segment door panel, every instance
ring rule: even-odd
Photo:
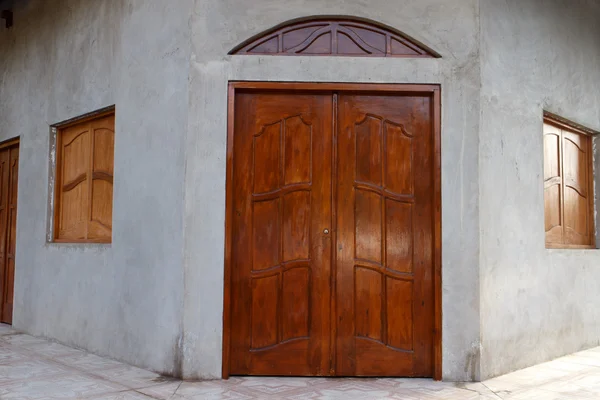
[[[589,151],[589,145],[590,141],[587,136],[576,134],[563,130],[563,148],[562,146],[564,164],[563,166],[564,178],[564,238],[567,243],[579,245],[590,245],[592,241],[590,237],[591,230],[589,225],[590,205],[588,189],[589,184],[588,169],[588,163],[590,158]]]
[[[562,169],[560,164],[561,154],[561,130],[553,125],[544,124],[544,188],[545,210],[545,221],[546,243],[563,243],[563,229],[564,219],[561,205],[563,194],[561,193],[563,185],[563,178]]]
[[[330,359],[330,276],[331,239],[323,231],[331,226],[332,95],[301,95],[266,93],[242,93],[235,97],[235,132],[234,136],[232,276],[231,373],[262,375],[325,375],[329,373]]]
[[[432,99],[430,95],[362,95],[327,92],[240,91],[234,97],[231,203],[228,213],[231,219],[230,374],[246,375],[433,376],[434,286],[433,278],[434,182]]]
[[[18,170],[19,150],[18,145],[5,148],[0,150],[0,299],[1,303],[0,314],[0,322],[5,323],[12,324],[14,288],[15,255],[16,239],[17,194],[18,180]]]
[[[339,97],[338,173],[337,244],[336,248],[337,344],[337,374],[342,375],[411,376],[432,376],[433,319],[433,203],[431,108],[430,97],[377,96],[341,95]]]

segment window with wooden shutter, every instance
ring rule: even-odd
[[[57,135],[55,227],[55,242],[94,242],[111,243],[112,227],[114,137],[115,116],[113,111],[60,128]]]
[[[546,248],[595,248],[593,186],[593,164],[591,136],[574,127],[570,127],[560,122],[545,118],[544,123],[544,187]]]

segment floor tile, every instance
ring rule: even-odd
[[[565,362],[574,364],[591,366],[600,367],[600,358],[592,357],[587,357],[580,354],[576,355],[571,355],[561,358],[561,360]]]
[[[50,358],[57,358],[69,356],[75,356],[81,354],[87,354],[83,351],[79,350],[56,343],[52,342],[45,342],[41,343],[34,343],[30,345],[27,345],[27,351],[32,352]]]
[[[67,375],[44,377],[35,377],[35,379],[30,379],[14,381],[6,384],[0,385],[0,398],[4,400],[14,399],[25,400],[81,399],[88,398],[96,395],[113,393],[125,390],[125,387],[105,381],[94,379],[84,375],[72,373]]]
[[[151,396],[145,395],[136,391],[125,391],[113,393],[103,394],[98,396],[88,397],[84,397],[85,399],[102,400],[156,400],[157,398]]]
[[[89,372],[110,381],[122,384],[133,389],[147,387],[164,383],[164,379],[159,375],[149,371],[124,364],[120,366],[107,369],[101,369],[91,372]]]
[[[197,382],[184,382],[163,377],[158,374],[62,345],[15,332],[0,323],[0,399],[38,400],[49,399],[162,400],[247,400],[251,399],[306,400],[442,400],[530,400],[581,400],[600,399],[600,348],[578,353],[483,382],[469,383],[435,382],[429,379],[383,378],[311,378],[233,377],[229,379]]]
[[[7,335],[9,335],[18,333],[18,331],[12,328],[12,326],[4,324],[0,324],[0,336]]]
[[[111,359],[101,357],[90,353],[83,352],[79,352],[73,354],[61,357],[55,360],[57,363],[64,364],[83,371],[92,372],[100,370],[104,370],[122,367],[125,364]]]
[[[30,359],[30,356],[19,349],[5,345],[0,344],[0,365],[9,365],[20,362],[25,360]]]
[[[137,392],[150,396],[155,399],[162,400],[166,400],[171,398],[177,391],[182,384],[182,381],[174,381],[144,388],[137,389]]]
[[[34,344],[41,344],[48,343],[48,341],[44,339],[35,337],[20,333],[16,334],[0,336],[0,340],[8,343],[12,345],[21,346],[28,346]]]
[[[597,397],[580,396],[569,393],[559,393],[541,390],[542,389],[533,388],[535,389],[528,389],[517,392],[505,398],[505,399],[510,400],[586,400],[597,399]]]
[[[595,392],[594,388],[587,386],[581,386],[576,383],[572,380],[565,381],[561,380],[549,383],[548,383],[537,388],[538,389],[561,394],[568,395],[586,397],[592,396],[600,394],[599,392]]]
[[[7,384],[10,384],[16,381],[21,381],[25,380],[29,381],[40,378],[59,375],[67,375],[73,372],[56,364],[54,364],[43,359],[31,358],[17,361],[8,365],[0,365],[0,387]]]

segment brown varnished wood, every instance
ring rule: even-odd
[[[323,230],[331,228],[331,95],[245,92],[235,96],[235,131],[233,139],[233,237],[231,260],[231,346],[230,373],[261,375],[329,375],[329,338],[330,264],[331,238]]]
[[[339,99],[338,176],[338,216],[337,269],[338,339],[337,374],[347,376],[433,376],[434,287],[433,276],[434,251],[433,234],[433,142],[431,97],[385,96],[341,94]]]
[[[56,189],[55,198],[55,242],[87,242],[110,243],[112,228],[113,170],[114,148],[114,110],[93,115],[87,119],[80,119],[60,127],[57,137]]]
[[[332,239],[332,243],[337,244],[337,222],[338,218],[337,207],[337,190],[336,190],[338,179],[337,163],[338,157],[338,121],[339,117],[338,113],[339,107],[338,108],[339,94],[333,91],[332,96],[332,157],[331,162],[332,184],[331,196],[332,212],[332,227],[331,231]],[[329,360],[330,364],[329,375],[335,376],[336,372],[337,342],[337,297],[335,296],[337,285],[336,274],[337,256],[337,252],[334,247],[331,252],[331,268],[330,285],[331,289],[330,312],[329,314],[331,322],[330,327],[330,351]]]
[[[231,333],[232,320],[231,315],[232,258],[233,230],[233,198],[234,194],[233,177],[233,157],[235,109],[235,86],[229,83],[228,89],[227,143],[226,190],[226,212],[225,223],[224,278],[223,325],[222,364],[222,379],[228,379],[230,375]]]
[[[320,375],[431,376],[441,380],[441,212],[439,124],[440,88],[434,85],[281,84],[274,83],[242,82],[230,84],[228,136],[227,209],[226,222],[223,377],[233,374],[272,375]],[[326,103],[312,104],[305,111],[327,116],[322,131],[329,135],[329,148],[320,172],[327,175],[329,195],[320,197],[320,205],[314,202],[315,176],[306,184],[306,170],[281,173],[285,160],[303,160],[278,143],[267,140],[256,145],[255,137],[285,137],[274,115],[320,98],[328,99]],[[306,231],[297,227],[298,204],[306,204],[308,192],[311,196],[311,208],[324,209],[329,216],[329,243],[336,243],[335,250],[321,260],[323,275],[320,305],[308,307],[302,300],[309,278],[302,246],[286,246],[272,232],[288,232],[278,236],[285,238],[306,236]],[[301,345],[302,340],[311,341],[303,315],[309,309],[322,315],[310,317],[321,319],[318,356],[306,358],[308,347]],[[258,149],[263,156],[259,162],[263,171],[271,171],[256,179],[249,179],[255,168],[248,158],[248,131],[252,132],[253,151]],[[283,324],[277,320],[293,302],[296,314]],[[373,126],[387,124],[385,140],[376,140]],[[364,121],[358,154],[356,158],[356,124]],[[257,232],[247,215],[251,212],[262,223]],[[282,278],[282,271],[294,271],[286,283]],[[279,119],[297,116],[288,110]],[[295,257],[296,261],[281,261],[285,255]],[[296,118],[297,127],[309,119]],[[295,301],[286,303],[282,292]],[[280,205],[287,197],[288,207]],[[271,153],[285,155],[277,159]],[[323,232],[313,226],[311,231]]]
[[[292,55],[313,56],[317,55],[340,56],[438,58],[439,54],[401,32],[385,25],[370,20],[353,17],[325,16],[315,16],[289,21],[279,25],[251,38],[234,48],[229,54],[256,55]]]
[[[591,136],[599,135],[600,131],[591,128],[580,124],[574,121],[565,118],[556,114],[552,113],[548,111],[544,111],[543,114],[544,118],[544,122],[569,131],[586,135]]]
[[[16,232],[18,177],[19,149],[18,138],[0,145],[0,221],[0,322],[10,324],[12,323],[14,288]]]
[[[439,89],[439,85],[411,84],[386,84],[342,83],[320,82],[271,82],[249,81],[234,81],[229,84],[236,91],[247,89],[282,91],[297,91],[334,92],[332,91],[345,92],[376,93],[393,93],[400,94],[404,93],[421,94],[432,94]]]
[[[434,372],[432,377],[436,380],[442,380],[442,260],[441,256],[442,244],[441,210],[442,206],[441,185],[441,90],[438,86],[433,93],[433,100],[431,106],[431,112],[433,116],[432,124],[433,136],[433,184],[434,218],[433,222],[434,230],[434,304],[434,319],[433,350]]]
[[[562,166],[560,161],[562,157],[562,137],[560,129],[552,125],[544,124],[544,182],[545,204],[545,221],[546,243],[563,243],[563,210],[562,206],[563,202]]]
[[[557,121],[546,116],[544,122],[544,187],[546,248],[595,248],[595,235],[593,197],[593,159],[591,137],[579,127],[569,127],[564,120]]]

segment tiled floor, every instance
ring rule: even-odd
[[[162,377],[156,374],[74,349],[16,332],[8,326],[0,324],[0,399],[66,399],[149,400],[164,399],[181,400],[185,399],[206,400],[229,399],[292,399],[296,400],[315,399],[365,400],[374,399],[432,399],[465,399],[564,400],[600,399],[600,348],[578,353],[481,383],[445,383],[424,379],[341,379],[319,378],[232,378],[226,381],[183,382]]]

